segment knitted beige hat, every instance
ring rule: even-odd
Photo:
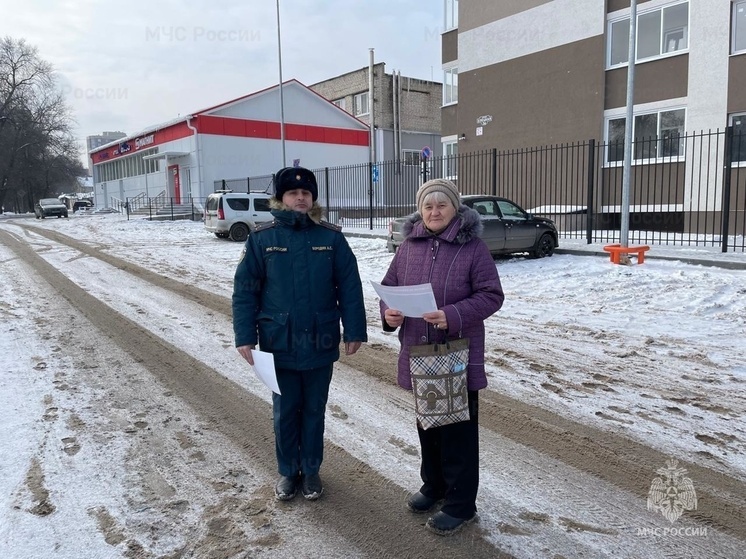
[[[457,211],[461,204],[458,189],[454,183],[445,179],[432,179],[422,184],[416,194],[416,202],[418,211],[422,214],[422,203],[427,195],[434,192],[440,192],[446,195],[456,209]]]

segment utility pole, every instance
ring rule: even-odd
[[[632,144],[634,120],[634,82],[636,51],[636,24],[637,4],[636,0],[630,0],[630,18],[628,64],[625,131],[623,177],[622,185],[621,218],[620,245],[624,247],[629,247],[629,229],[631,166],[633,154],[632,149]]]
[[[374,49],[370,47],[369,52],[369,100],[368,104],[369,110],[370,140],[370,159],[371,163],[376,163],[376,157],[375,135],[374,96]]]
[[[375,117],[374,90],[374,48],[369,48],[369,83],[368,102],[369,114],[370,136],[369,188],[369,226],[372,231],[373,228],[374,187],[378,179],[378,170],[376,164]]]
[[[285,125],[284,110],[283,80],[282,73],[281,37],[280,20],[280,7],[279,0],[276,0],[277,23],[278,45],[278,59],[279,81],[280,113],[280,125],[282,153],[282,167],[286,167]]]

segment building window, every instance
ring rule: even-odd
[[[416,150],[412,150],[404,149],[402,152],[402,161],[404,165],[413,166],[420,165],[420,151]]]
[[[746,52],[746,0],[733,1],[732,26],[732,42],[731,53],[742,53]]]
[[[340,98],[342,99],[333,100],[332,103],[343,110],[346,110],[346,107],[345,98]]]
[[[688,38],[689,2],[684,2],[637,14],[637,27],[636,62],[644,61],[688,50]],[[628,17],[609,22],[607,52],[607,66],[611,67],[627,64],[628,60],[630,24]]]
[[[159,165],[157,159],[147,159],[146,162],[146,173],[155,173],[159,171]],[[154,148],[146,151],[142,156],[150,155],[154,155],[158,153],[158,148]]]
[[[679,157],[684,155],[685,108],[634,115],[633,133],[633,157],[634,161]],[[612,118],[607,121],[607,162],[624,162],[624,139],[626,127],[625,118]]]
[[[448,31],[449,30],[454,29],[458,27],[458,0],[444,0],[444,30]]]
[[[629,52],[629,44],[630,22],[629,18],[622,20],[610,23],[609,35],[610,37],[609,49],[609,57],[608,66],[614,66],[627,63]]]
[[[457,179],[458,171],[458,145],[457,141],[448,141],[442,143],[443,153],[443,178],[451,180]]]
[[[730,124],[733,128],[733,133],[731,153],[731,160],[735,163],[746,163],[746,113],[736,114],[730,116]]]
[[[453,104],[458,102],[458,71],[456,67],[444,69],[443,90],[443,105]]]
[[[369,97],[368,92],[365,92],[354,95],[353,100],[353,112],[354,116],[360,116],[369,114]]]

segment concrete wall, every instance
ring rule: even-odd
[[[283,167],[281,141],[275,140],[231,137],[212,135],[200,135],[202,152],[203,174],[203,185],[209,192],[213,191],[214,180],[232,179],[272,174]],[[348,165],[367,162],[369,158],[368,146],[353,146],[307,142],[286,141],[286,165],[292,165],[294,159],[299,159],[301,166],[313,169],[328,166]]]
[[[401,93],[399,99],[402,134],[417,134],[439,135],[441,128],[440,110],[442,99],[442,84],[435,82],[402,76],[399,85]],[[309,86],[314,91],[329,100],[345,99],[346,111],[353,113],[353,97],[357,94],[369,91],[369,67],[364,67],[358,70]],[[374,111],[375,127],[379,130],[383,130],[386,137],[392,137],[394,126],[394,82],[392,74],[385,74],[385,63],[376,63],[374,67]],[[378,142],[376,160],[391,160],[397,158],[393,151],[393,142]],[[366,124],[370,123],[369,115],[362,115],[357,118]],[[403,140],[402,149],[409,149]]]

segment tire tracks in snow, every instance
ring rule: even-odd
[[[662,466],[670,456],[624,437],[571,420],[550,411],[486,389],[482,392],[480,422],[483,427],[632,493],[644,500],[654,476],[652,468]],[[688,469],[688,475],[696,482],[699,501],[698,510],[687,512],[688,516],[705,525],[727,533],[742,540],[746,539],[746,509],[743,505],[746,488],[744,483],[732,477],[694,463],[680,460],[680,464]],[[230,299],[163,276],[117,257],[110,255],[60,233],[30,226],[36,232],[56,242],[66,245],[159,287],[173,291],[183,297],[231,318]],[[361,357],[353,360],[342,356],[341,362],[388,384],[393,383],[397,357],[395,351],[380,344],[363,345]],[[375,475],[364,463],[352,465],[352,471],[366,471],[365,475]],[[375,494],[390,483],[380,478],[376,483]],[[397,488],[394,508],[399,507],[403,496]],[[345,453],[342,449],[334,448],[333,456]],[[216,417],[220,429],[227,424]],[[354,492],[343,498],[355,500]],[[270,431],[259,438],[273,437]],[[271,470],[274,462],[265,466]],[[341,488],[335,488],[335,493],[341,492]],[[389,513],[382,508],[384,517]]]
[[[271,414],[267,403],[242,388],[213,369],[120,314],[90,295],[21,241],[4,231],[0,231],[0,240],[47,282],[92,324],[139,363],[144,364],[157,380],[202,416],[211,428],[223,434],[245,453],[248,462],[274,478],[276,469],[274,453],[268,451],[274,438],[271,421],[256,420]],[[407,496],[405,491],[341,448],[327,442],[325,456],[326,469],[325,482],[328,490],[324,496],[323,513],[312,515],[320,529],[339,534],[369,557],[424,557],[455,556],[468,551],[470,557],[508,559],[512,557],[492,546],[481,536],[478,525],[468,532],[469,537],[440,539],[422,529],[422,518],[406,513],[403,504]],[[57,243],[65,245],[218,312],[230,314],[230,303],[226,299],[164,277],[91,248],[59,233],[28,227]]]

